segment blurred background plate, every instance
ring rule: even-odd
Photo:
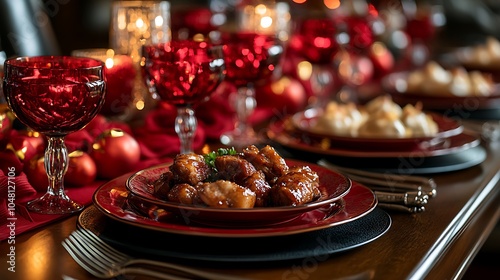
[[[448,117],[453,117],[463,119],[498,119],[500,116],[500,85],[496,84],[496,91],[494,95],[488,96],[466,96],[468,97],[434,95],[419,93],[409,93],[398,89],[397,83],[406,83],[406,78],[409,72],[398,72],[389,75],[384,78],[382,82],[383,89],[390,94],[395,102],[400,105],[409,103],[414,104],[421,101],[424,110],[430,110],[437,111]]]
[[[334,147],[327,141],[318,141],[293,132],[293,130],[289,130],[290,124],[288,118],[271,124],[268,128],[268,137],[287,153],[281,153],[285,156],[289,153],[309,161],[316,162],[321,159],[327,160],[337,165],[373,171],[381,171],[400,174],[428,174],[455,171],[478,165],[486,159],[486,150],[480,145],[481,141],[477,136],[465,132],[449,138],[437,145],[411,151],[390,151],[347,149]]]
[[[332,146],[368,150],[412,150],[416,148],[420,145],[425,144],[434,140],[445,138],[460,134],[463,130],[463,126],[457,120],[445,117],[439,114],[433,113],[429,113],[438,126],[438,132],[436,135],[427,137],[406,137],[398,138],[380,137],[376,138],[370,137],[355,137],[338,135],[317,130],[314,126],[323,113],[322,109],[313,108],[296,113],[291,117],[291,121],[296,129],[296,130],[305,134],[310,137],[321,139],[326,138],[330,140]]]

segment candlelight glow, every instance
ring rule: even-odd
[[[262,16],[266,14],[267,12],[267,8],[264,4],[260,4],[255,7],[255,13]]]
[[[164,21],[163,22],[163,17],[161,16],[156,16],[155,19],[155,25],[156,27],[160,27],[162,26]]]
[[[260,24],[263,28],[268,28],[272,26],[273,20],[270,16],[266,16],[261,19]]]
[[[138,18],[135,23],[136,27],[139,29],[141,29],[144,25],[144,20],[143,22],[142,18]]]
[[[340,7],[340,0],[324,0],[323,2],[325,6],[329,9],[336,9]]]
[[[107,58],[105,62],[105,64],[106,68],[110,69],[111,68],[115,65],[114,64],[113,58]]]
[[[145,107],[145,102],[142,100],[140,100],[136,102],[135,105],[136,109],[140,111],[144,109]]]
[[[124,12],[123,11],[119,11],[117,17],[117,25],[120,30],[125,30],[127,26],[126,16]]]
[[[307,61],[301,61],[297,66],[297,73],[300,79],[303,80],[307,80],[311,78],[313,68],[311,63]]]

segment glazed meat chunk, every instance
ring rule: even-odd
[[[226,155],[228,156],[220,156],[216,158],[215,165],[218,171],[218,178],[234,182],[239,185],[247,188],[254,192],[256,196],[255,206],[264,206],[267,202],[268,195],[271,187],[267,181],[263,172],[257,169],[249,162],[245,159],[237,156]]]
[[[319,188],[319,178],[316,172],[312,171],[308,166],[296,166],[298,167],[293,167],[283,176],[279,177],[273,186],[270,193],[272,202],[274,206],[296,206],[305,204],[313,201],[321,196],[321,192]]]
[[[220,156],[215,159],[215,165],[218,171],[217,177],[224,180],[232,181],[242,186],[246,178],[250,177],[253,173],[257,172],[256,168],[249,162],[245,159],[241,158],[237,156],[229,155]]]
[[[168,200],[170,201],[179,203],[184,204],[200,204],[201,202],[200,198],[199,198],[197,189],[189,184],[184,183],[182,184],[178,184],[171,188],[171,189],[168,194]]]
[[[221,208],[253,208],[255,203],[255,193],[248,189],[230,181],[222,180],[217,180],[219,181],[203,183],[197,186],[198,194],[203,202],[210,207]]]
[[[168,193],[169,193],[172,186],[173,178],[174,174],[170,171],[161,174],[158,179],[156,179],[153,183],[153,194],[157,197],[164,199],[168,199]]]
[[[174,159],[174,161],[170,167],[170,171],[174,174],[173,179],[175,184],[186,183],[195,186],[199,183],[205,181],[209,177],[211,170],[207,163],[202,155],[192,153],[190,154],[178,154]]]
[[[277,178],[287,173],[288,167],[284,159],[277,153],[275,149],[268,145],[263,148],[259,150],[256,146],[252,145],[243,149],[243,154],[246,159],[258,170],[262,170],[264,173],[268,182],[273,183],[275,182]]]
[[[254,192],[256,196],[255,207],[259,207],[268,206],[270,203],[269,199],[269,195],[271,188],[270,184],[266,180],[264,173],[259,169],[244,181],[243,186],[249,189]]]

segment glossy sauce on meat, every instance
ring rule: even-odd
[[[181,154],[176,156],[168,171],[163,174],[154,183],[154,194],[158,197],[169,201],[186,204],[201,205],[220,208],[245,208],[283,206],[298,206],[316,200],[321,196],[318,174],[308,166],[300,166],[288,167],[285,160],[270,146],[266,146],[259,150],[255,145],[244,148],[242,153],[235,155],[220,155],[215,158],[212,167],[206,162],[204,156],[195,154]]]
[[[255,207],[256,206],[260,207],[268,205],[268,194],[271,188],[270,184],[266,181],[264,173],[260,170],[257,170],[250,162],[245,159],[238,156],[231,156],[221,156],[216,158],[215,165],[218,171],[217,177],[220,179],[234,182],[239,185],[247,188],[255,193],[256,197]]]
[[[218,181],[203,183],[198,186],[198,192],[201,199],[205,204],[211,207],[222,208],[253,208],[255,204],[255,193],[248,189],[230,181],[222,180],[216,180]]]
[[[279,177],[287,173],[288,167],[284,159],[270,146],[266,146],[260,150],[256,146],[252,145],[244,149],[243,150],[243,154],[246,159],[259,170],[262,170],[265,175],[267,180],[272,183]]]
[[[193,186],[186,183],[180,183],[182,184],[177,184],[173,187],[172,187],[167,196],[169,201],[175,202],[183,204],[199,204],[201,201],[198,192],[197,188]]]
[[[302,205],[312,201],[320,197],[321,193],[319,189],[319,176],[307,166],[300,166],[298,167],[293,167],[284,175],[278,178],[271,192],[271,197],[273,205],[278,206],[287,206],[294,205],[292,206]]]
[[[173,179],[176,184],[182,183],[186,183],[194,186],[201,182],[206,180],[210,174],[211,170],[207,163],[202,155],[195,154],[180,154],[175,157],[173,163],[170,167],[170,170],[174,175]]]

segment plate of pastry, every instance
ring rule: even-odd
[[[492,73],[495,80],[498,80],[500,72],[500,42],[496,37],[489,36],[482,42],[471,46],[459,48],[453,52],[449,62],[455,65],[460,65],[469,70],[476,70],[484,72]]]
[[[438,110],[443,112],[449,116],[458,116],[464,118],[477,111],[495,109],[499,108],[500,104],[500,89],[498,84],[494,80],[491,73],[487,73],[476,70],[468,70],[462,66],[454,66],[450,68],[446,68],[434,61],[430,61],[421,68],[410,71],[392,73],[384,78],[382,82],[382,88],[391,95],[394,101],[399,104],[404,104],[421,102],[423,110]]]
[[[328,141],[330,146],[354,148],[361,150],[387,149],[394,150],[410,150],[422,144],[428,145],[446,138],[459,134],[463,131],[463,127],[459,121],[438,114],[423,111],[419,102],[415,104],[407,104],[402,107],[394,102],[390,95],[381,95],[364,105],[360,105],[351,103],[343,104],[333,101],[329,102],[325,108],[314,108],[296,113],[290,118],[296,132],[301,132],[311,137]]]

